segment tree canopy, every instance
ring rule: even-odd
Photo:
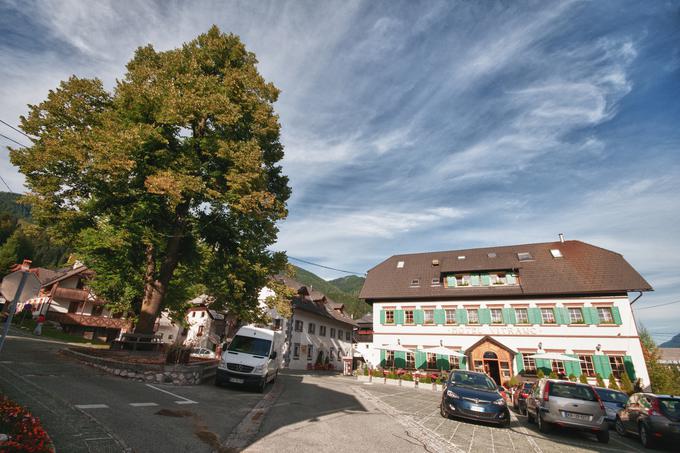
[[[119,310],[134,309],[139,313],[137,332],[151,332],[158,310],[200,292],[208,292],[218,306],[227,307],[248,319],[256,310],[258,293],[270,276],[284,268],[286,256],[269,252],[268,247],[275,242],[278,230],[275,223],[287,216],[286,203],[291,190],[278,162],[283,158],[278,117],[272,109],[280,91],[257,72],[257,59],[234,34],[225,34],[214,27],[178,49],[160,52],[149,46],[139,48],[112,92],[105,91],[101,80],[72,77],[50,92],[44,102],[29,106],[29,114],[21,119],[21,128],[34,138],[32,147],[11,149],[11,160],[25,176],[30,192],[26,197],[35,221],[49,230],[52,237],[73,245],[76,256],[97,272],[92,288]]]

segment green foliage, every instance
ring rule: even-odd
[[[362,285],[364,279],[359,277],[349,280],[345,277],[342,279],[337,279],[329,282],[306,270],[296,266],[292,266],[294,270],[292,277],[299,282],[312,287],[313,289],[323,293],[330,299],[336,302],[345,304],[345,311],[357,319],[370,311],[370,306],[358,298],[358,293],[348,293],[334,285],[333,282],[340,281],[341,286],[346,287],[350,287],[360,280]]]
[[[20,195],[15,193],[7,192],[0,192],[0,213],[5,213],[14,218],[21,219],[30,219],[30,207],[26,205],[19,203],[20,199]],[[0,237],[0,243],[3,243],[2,237]]]
[[[608,388],[614,390],[619,390],[619,386],[618,385],[615,377],[613,373],[609,376]]]
[[[620,384],[620,389],[626,393],[630,395],[633,393],[633,384],[627,372],[624,372],[621,377]]]
[[[519,384],[519,382],[517,376],[512,376],[510,380],[508,381],[508,385],[509,387],[513,387]]]
[[[656,393],[665,394],[680,394],[680,366],[674,365],[666,365],[659,362],[659,353],[658,348],[648,331],[643,328],[639,330],[640,340],[651,383],[652,391]]]
[[[596,375],[596,386],[606,388],[606,386],[603,378],[598,372]]]
[[[401,379],[405,381],[412,382],[414,379],[412,374],[407,372],[408,373],[404,373],[401,377]]]
[[[365,278],[353,275],[348,275],[350,276],[342,277],[337,279],[331,280],[328,282],[340,290],[348,294],[353,296],[358,297],[359,293],[362,288],[365,281]]]
[[[540,369],[538,370],[536,375],[538,379],[544,378],[545,376],[544,372],[542,372],[544,371]]]
[[[397,379],[400,377],[395,373],[397,372],[392,371],[388,373],[387,376],[388,379]]]
[[[572,382],[576,382],[577,380],[577,378],[575,374],[571,373],[568,377],[568,379]]]
[[[363,370],[363,374],[364,376],[368,376],[369,375],[369,371],[368,367],[364,367]]]
[[[432,380],[430,376],[422,376],[419,378],[419,382],[422,383],[428,384],[432,383]]]
[[[579,377],[579,381],[584,384],[588,384],[588,380],[586,375],[585,374],[581,374]]]
[[[226,308],[246,320],[257,311],[259,289],[286,264],[285,256],[268,251],[277,238],[276,222],[286,217],[286,203],[291,191],[279,164],[283,156],[278,118],[273,109],[279,90],[259,76],[255,54],[248,52],[237,36],[223,33],[214,27],[178,49],[158,52],[151,45],[138,49],[112,94],[105,90],[100,80],[72,77],[50,92],[44,102],[29,106],[29,114],[21,119],[21,129],[36,138],[30,148],[10,149],[11,160],[25,176],[30,192],[23,199],[31,205],[33,218],[55,239],[75,246],[75,255],[97,273],[92,286],[115,307],[129,307],[140,313],[139,331],[151,328],[156,315],[165,305],[174,305],[201,287],[214,299],[213,308]]]
[[[551,371],[550,375],[549,373],[549,378],[552,379],[557,379],[558,377],[557,373],[555,371]]]

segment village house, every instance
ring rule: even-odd
[[[584,374],[593,384],[598,373],[606,380],[612,373],[618,380],[625,371],[632,379],[640,378],[644,386],[650,383],[631,306],[645,291],[652,291],[651,286],[620,254],[579,241],[563,241],[554,242],[392,256],[369,271],[360,296],[373,307],[373,366],[425,369],[459,368],[486,371],[497,383],[506,383],[513,375],[534,376],[541,369],[546,376],[553,371],[562,376]],[[552,352],[570,355],[579,361],[557,361],[531,358],[531,354]],[[459,358],[428,353],[423,349],[442,345],[465,355]],[[409,353],[380,349],[398,344],[416,352]],[[631,302],[629,292],[639,292]]]
[[[186,313],[187,329],[180,334],[185,337],[184,344],[208,349],[214,351],[220,346],[225,339],[227,324],[225,315],[222,313],[210,308],[210,299],[207,295],[202,295],[190,301],[191,306]]]

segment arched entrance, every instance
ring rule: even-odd
[[[513,361],[515,353],[513,351],[489,336],[486,336],[476,343],[467,349],[469,363],[472,370],[484,372],[488,375],[499,385],[509,380],[513,374]]]

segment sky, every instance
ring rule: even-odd
[[[281,224],[277,250],[287,250],[289,256],[361,274],[393,254],[552,241],[560,234],[620,252],[655,288],[634,304],[636,318],[661,342],[680,332],[680,303],[653,307],[680,300],[680,0],[651,2],[605,1],[242,1],[0,1],[0,119],[15,126],[28,104],[42,102],[49,90],[71,75],[100,78],[110,90],[137,48],[150,43],[158,50],[174,49],[216,24],[222,31],[236,33],[258,58],[260,73],[283,91],[275,108],[280,117],[285,155],[282,165],[292,187],[288,218]],[[13,190],[23,191],[23,178],[11,164],[4,146],[13,144],[0,136],[0,172]],[[328,279],[346,274],[303,264],[306,268]],[[27,139],[1,124],[1,134],[24,143]]]

